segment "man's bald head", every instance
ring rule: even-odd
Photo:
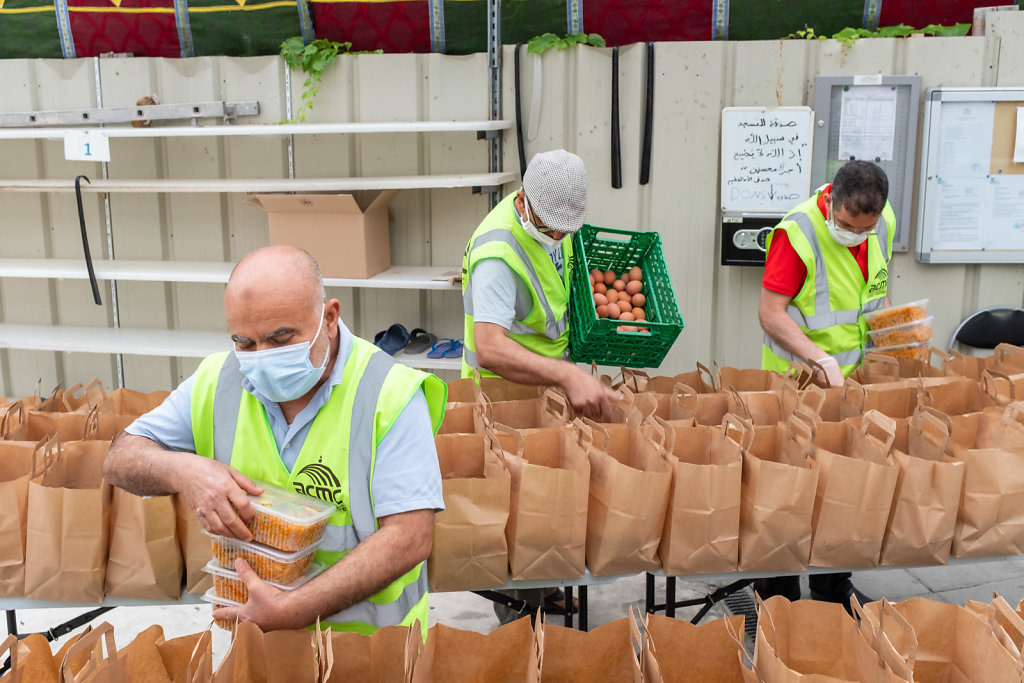
[[[225,294],[225,307],[231,302],[246,303],[270,299],[276,296],[285,295],[297,306],[319,307],[326,299],[321,275],[316,261],[308,252],[293,246],[271,246],[256,250],[243,257],[233,270],[228,282]]]

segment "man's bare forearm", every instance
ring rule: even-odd
[[[179,492],[178,475],[183,458],[198,456],[166,450],[150,439],[122,432],[112,443],[104,464],[104,473],[108,482],[137,495],[165,495]]]
[[[484,368],[512,382],[531,385],[563,385],[567,374],[576,368],[564,360],[542,356],[527,349],[514,340],[504,335],[488,340],[486,349],[477,349],[477,357]]]

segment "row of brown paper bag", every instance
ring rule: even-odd
[[[0,596],[81,602],[100,602],[105,595],[143,599],[176,600],[181,596],[183,573],[187,591],[200,592],[209,586],[209,578],[200,569],[210,558],[210,546],[190,508],[169,496],[141,497],[108,485],[103,478],[103,463],[110,442],[98,440],[61,442],[55,436],[38,442],[0,441],[0,503],[5,511],[0,521]]]

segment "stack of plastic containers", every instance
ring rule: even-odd
[[[930,342],[932,335],[932,317],[927,315],[928,298],[906,304],[881,309],[863,315],[868,325],[872,347],[869,351],[893,357],[920,360],[927,363],[930,359]]]
[[[203,570],[213,575],[214,585],[202,598],[216,605],[239,606],[247,601],[248,593],[246,586],[234,570],[234,559],[242,557],[261,579],[282,590],[293,590],[307,582],[324,570],[324,566],[314,561],[314,553],[320,547],[328,518],[337,510],[335,505],[269,484],[257,482],[265,491],[261,496],[249,496],[255,514],[249,528],[253,536],[253,542],[245,542],[234,538],[212,535],[212,559]],[[231,631],[235,625],[224,620],[215,620],[218,626]]]

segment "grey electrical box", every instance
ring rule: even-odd
[[[897,221],[893,247],[895,251],[907,251],[913,190],[914,166],[921,81],[919,76],[887,76],[878,74],[863,76],[820,76],[815,79],[814,127],[811,170],[811,187],[816,188],[831,181],[839,167],[851,159],[862,159],[875,162],[886,172],[889,182],[889,196]]]

